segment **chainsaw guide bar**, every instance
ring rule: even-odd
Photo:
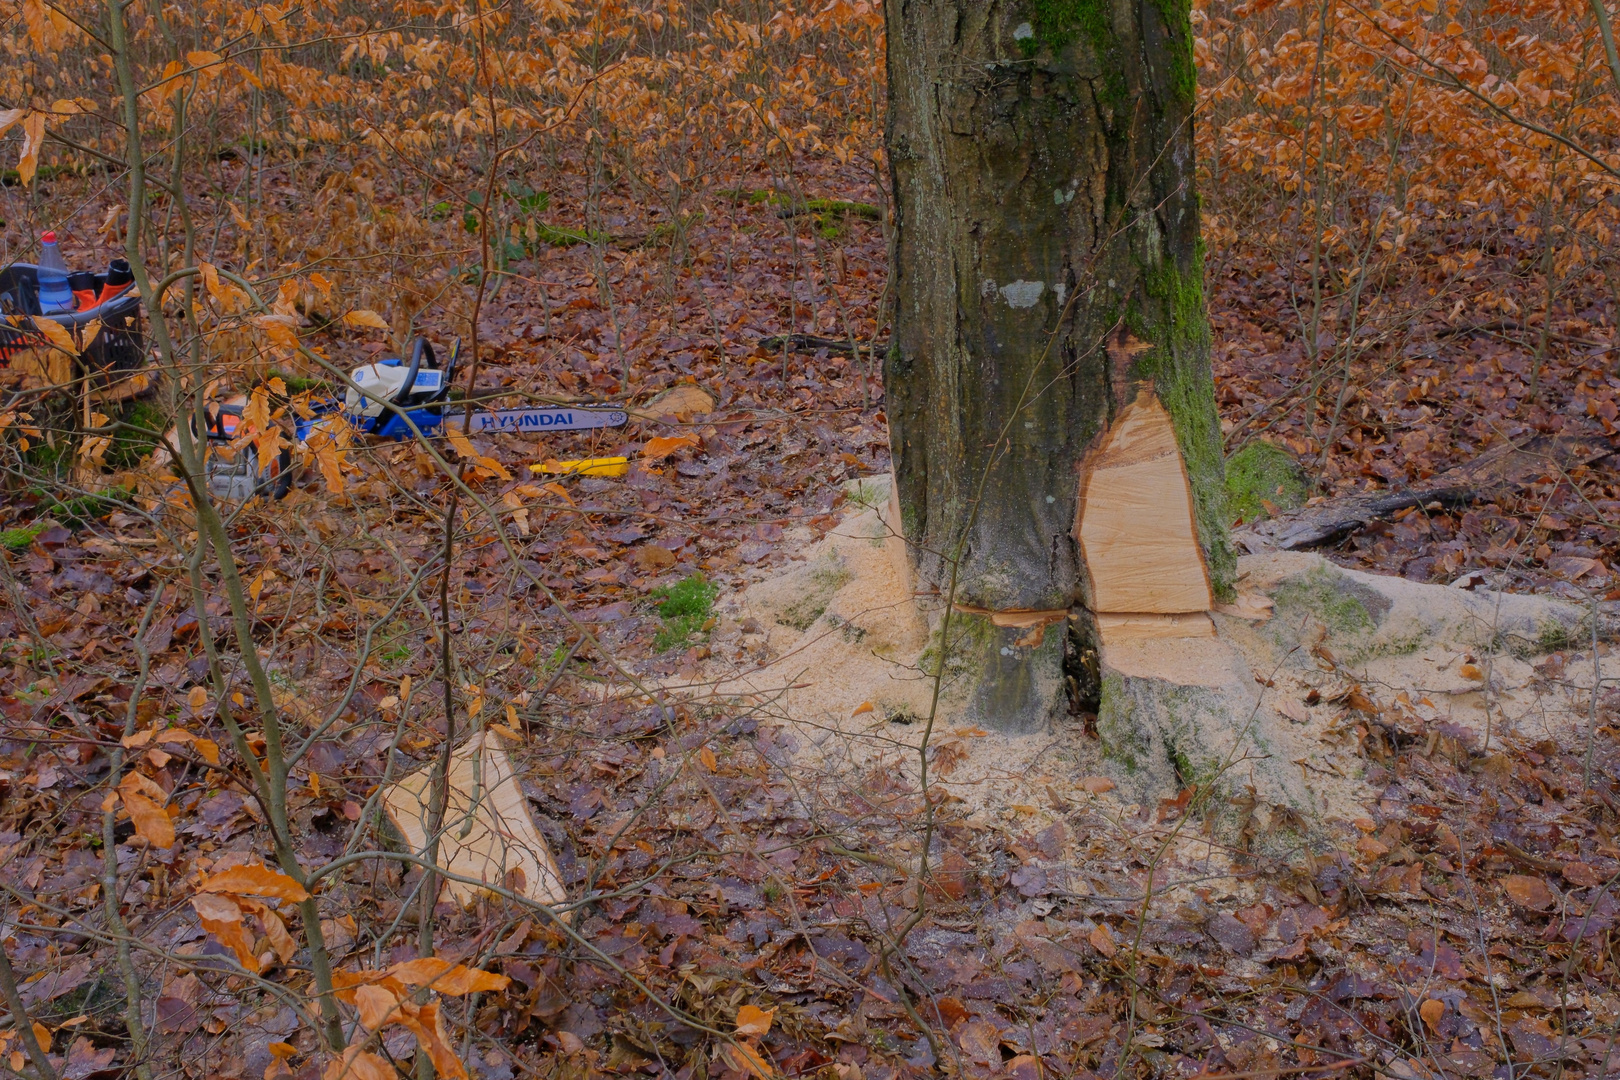
[[[628,423],[628,413],[622,409],[553,407],[490,410],[473,413],[467,430],[470,434],[493,433],[517,433],[623,427]],[[453,414],[445,418],[448,424],[460,426],[462,418]]]

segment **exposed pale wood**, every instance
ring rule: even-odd
[[[1146,389],[1118,415],[1101,448],[1089,459],[1080,495],[1077,534],[1093,587],[1094,607],[1098,613],[1168,613],[1209,611],[1214,602],[1197,535],[1192,496],[1170,417],[1150,389]]]
[[[994,626],[1004,628],[1026,628],[1048,625],[1061,621],[1069,615],[1069,609],[1017,609],[993,610],[960,604],[956,604],[955,609],[960,612],[987,616]]]
[[[1095,617],[1105,645],[1113,645],[1129,640],[1180,638],[1212,638],[1217,635],[1211,616],[1204,612],[1182,613],[1100,613]]]
[[[898,486],[891,475],[889,486],[889,496],[885,506],[878,514],[886,533],[884,542],[895,571],[908,597],[914,596],[913,567],[911,555],[907,548],[898,498]]]
[[[473,737],[456,750],[451,761],[448,808],[439,842],[439,863],[452,873],[501,885],[543,904],[557,904],[567,899],[558,868],[532,816],[509,757],[494,733]],[[427,850],[427,821],[430,811],[431,764],[409,775],[383,793],[385,810],[412,850],[420,854]],[[463,906],[487,891],[463,882],[445,881],[444,891]]]

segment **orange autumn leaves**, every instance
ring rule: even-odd
[[[416,1038],[420,1050],[428,1055],[440,1076],[467,1080],[468,1073],[451,1046],[438,1001],[413,1001],[413,991],[419,988],[449,996],[502,990],[510,983],[508,977],[455,964],[441,958],[427,957],[398,963],[381,970],[333,973],[337,998],[357,1008],[361,1025],[372,1034],[394,1024],[408,1029]],[[366,1049],[370,1039],[359,1039],[326,1067],[325,1080],[353,1076],[363,1080],[396,1080],[395,1068],[384,1058]]]
[[[290,876],[261,865],[246,864],[228,869],[203,879],[190,901],[204,930],[233,952],[244,969],[257,974],[270,964],[270,950],[285,964],[298,950],[279,912],[266,901],[299,903],[309,898],[309,892]],[[265,953],[255,953],[255,940],[246,923],[250,918],[256,922],[269,948]]]
[[[739,1008],[736,1019],[736,1033],[739,1037],[738,1041],[723,1046],[720,1051],[722,1059],[734,1071],[751,1075],[761,1080],[772,1080],[777,1074],[758,1048],[757,1041],[767,1035],[774,1021],[775,1010],[765,1010],[751,1004],[745,1004]]]
[[[168,793],[154,781],[137,771],[132,770],[123,777],[115,791],[109,792],[101,807],[106,812],[121,807],[134,825],[136,836],[153,847],[166,848],[173,846],[176,835],[172,820],[167,809]],[[173,756],[163,747],[178,748],[188,747],[209,766],[220,766],[219,748],[214,741],[179,728],[158,729],[154,728],[130,734],[121,741],[126,750],[143,751],[143,757],[161,769]]]
[[[372,1035],[392,1025],[410,1030],[441,1076],[467,1080],[468,1074],[453,1049],[437,1000],[416,1001],[418,990],[451,996],[504,990],[510,979],[433,956],[394,964],[386,969],[333,972],[333,988],[337,999],[355,1008],[362,1026]],[[205,931],[232,951],[245,970],[258,974],[271,963],[272,954],[286,964],[298,949],[276,905],[301,903],[311,898],[308,890],[287,874],[261,864],[241,864],[203,878],[190,901]],[[325,1067],[326,1080],[351,1076],[364,1080],[396,1080],[395,1071],[385,1058],[367,1049],[373,1040],[361,1037]],[[257,955],[250,920],[258,925],[268,949]]]

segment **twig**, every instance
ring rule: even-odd
[[[57,1073],[39,1043],[16,982],[11,964],[2,942],[0,942],[0,987],[12,1015],[13,1024],[41,1080],[57,1080]]]

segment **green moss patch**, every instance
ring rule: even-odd
[[[694,574],[673,585],[659,588],[651,594],[657,602],[656,611],[663,623],[654,640],[654,650],[661,653],[685,645],[704,630],[712,614],[713,603],[719,591],[717,586],[709,582],[700,574]]]
[[[105,456],[106,462],[115,468],[133,468],[158,445],[168,425],[168,417],[161,409],[150,403],[136,400],[128,403],[118,417],[118,425]]]
[[[810,590],[782,612],[776,621],[801,632],[808,630],[825,611],[833,595],[852,579],[853,574],[840,561],[834,558],[814,568],[810,575]]]
[[[16,552],[27,550],[35,538],[49,526],[47,521],[38,521],[26,526],[15,527],[0,532],[0,547]]]
[[[1244,446],[1226,460],[1227,511],[1233,523],[1258,520],[1276,512],[1296,508],[1304,502],[1308,489],[1302,470],[1296,460],[1285,450],[1270,443],[1256,440]]]
[[[1347,588],[1351,583],[1335,570],[1319,567],[1308,573],[1285,581],[1273,596],[1278,612],[1308,613],[1320,620],[1336,638],[1357,635],[1374,629],[1377,621],[1357,589]]]

